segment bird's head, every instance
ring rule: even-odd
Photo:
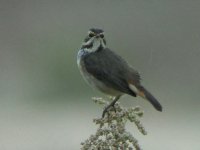
[[[82,43],[82,48],[90,52],[93,52],[106,47],[106,41],[104,35],[104,31],[101,29],[95,28],[91,28],[88,32],[88,33],[85,39],[84,40],[83,45]]]

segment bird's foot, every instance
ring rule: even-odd
[[[105,108],[102,115],[102,118],[104,118],[105,114],[108,113],[109,115],[108,111],[109,113],[111,106],[113,108],[116,113],[116,108],[114,106],[117,101],[120,97],[121,95],[117,96],[116,96],[111,103],[107,106]]]
[[[109,105],[104,108],[106,109],[104,109],[102,114],[102,118],[104,118],[106,113],[110,114],[108,113],[112,107],[113,109],[116,113],[116,109],[114,105],[116,104],[114,103],[110,103]]]

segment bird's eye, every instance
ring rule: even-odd
[[[100,37],[103,38],[104,38],[104,34],[100,34]]]
[[[90,34],[89,32],[89,37],[91,37],[95,36],[95,34],[91,32]]]

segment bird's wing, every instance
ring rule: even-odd
[[[104,49],[90,54],[85,57],[84,60],[86,70],[97,79],[104,83],[107,86],[114,89],[131,95],[136,96],[136,95],[131,89],[130,91],[128,80],[133,80],[129,77],[131,76],[135,76],[135,81],[139,82],[140,78],[139,79],[139,74],[134,70],[119,56],[110,50],[108,49]]]

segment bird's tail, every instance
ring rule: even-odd
[[[129,83],[129,88],[135,93],[141,97],[147,100],[153,105],[156,110],[161,111],[162,111],[162,107],[161,105],[155,97],[142,86],[140,85],[134,86],[136,85],[130,84]]]
[[[143,86],[139,86],[138,89],[138,93],[137,94],[145,99],[146,99],[153,105],[156,110],[161,111],[162,111],[162,106],[161,105],[155,97],[149,92],[148,93],[148,89],[147,91]]]

